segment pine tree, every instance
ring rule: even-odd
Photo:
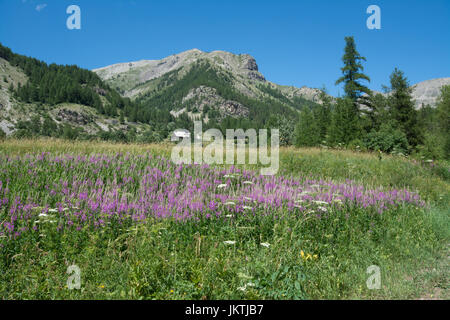
[[[314,118],[317,120],[317,124],[319,132],[319,136],[320,142],[327,140],[327,136],[331,122],[332,99],[326,92],[325,88],[321,90],[319,96],[319,100],[323,103],[313,109]]]
[[[409,86],[408,81],[401,70],[395,68],[390,77],[390,90],[389,103],[392,116],[396,121],[399,128],[401,130],[405,133],[410,146],[415,147],[422,142],[422,135],[418,121],[417,112],[414,107],[414,103],[412,97],[412,90]]]
[[[344,55],[342,58],[345,67],[341,68],[343,76],[336,81],[336,85],[344,82],[344,88],[346,96],[351,99],[354,103],[356,108],[361,97],[364,93],[370,96],[371,91],[365,86],[360,83],[361,79],[370,82],[370,78],[366,75],[362,73],[364,69],[360,61],[366,61],[366,58],[362,56],[358,53],[356,49],[356,45],[353,37],[345,37],[346,46]]]
[[[379,129],[381,125],[391,120],[389,113],[387,100],[382,94],[378,93],[369,97],[370,102],[370,108],[365,110],[366,120],[364,124],[364,129],[368,132]]]
[[[443,138],[444,144],[444,150],[445,158],[448,159],[450,158],[450,85],[441,87],[441,96],[440,96],[437,108],[437,114],[439,131]]]
[[[320,135],[317,124],[316,120],[313,115],[313,114],[309,108],[304,108],[300,114],[300,118],[295,130],[295,142],[296,146],[313,146],[317,145],[320,141]]]
[[[358,118],[354,111],[354,102],[349,98],[338,98],[336,103],[335,108],[332,114],[332,120],[330,130],[330,142],[337,144],[340,143],[347,145],[352,141],[360,138],[361,131],[359,119]]]

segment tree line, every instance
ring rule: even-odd
[[[335,85],[344,84],[345,95],[334,100],[323,93],[320,97],[322,105],[311,108],[305,108],[301,111],[295,129],[294,142],[296,146],[315,146],[324,145],[366,149],[388,153],[407,154],[419,152],[428,157],[435,158],[449,158],[449,131],[450,86],[443,87],[439,101],[436,109],[424,105],[420,110],[416,110],[412,95],[412,90],[404,72],[396,68],[390,76],[390,85],[384,88],[385,95],[373,92],[364,84],[371,81],[369,77],[363,73],[364,69],[362,62],[367,60],[356,49],[356,45],[353,37],[345,37],[346,44],[343,57],[342,77],[337,80]]]

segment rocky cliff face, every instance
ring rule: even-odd
[[[441,88],[446,85],[450,85],[450,78],[438,78],[434,79],[428,80],[415,84],[411,86],[412,92],[412,97],[415,102],[415,108],[418,109],[422,108],[424,106],[429,105],[432,107],[436,107],[441,92]],[[376,91],[372,91],[375,93],[379,93],[385,96],[390,95]]]
[[[203,52],[197,49],[193,49],[182,53],[170,56],[160,60],[144,60],[135,62],[121,63],[93,70],[103,79],[107,81],[115,87],[118,87],[127,96],[132,97],[146,90],[145,89],[139,90],[134,90],[138,86],[150,81],[158,78],[172,71],[179,69],[187,69],[196,62],[200,60],[206,60],[218,67],[228,71],[237,76],[243,77],[252,80],[265,81],[264,76],[258,71],[258,67],[255,59],[248,54],[236,55],[223,51]]]
[[[183,98],[182,102],[186,103],[190,101],[193,102],[193,106],[201,113],[205,110],[206,107],[215,109],[215,110],[219,111],[222,115],[236,117],[246,117],[249,115],[249,111],[246,107],[239,103],[235,101],[225,99],[218,95],[216,89],[204,86],[200,86],[200,87],[193,89]]]
[[[436,106],[437,100],[440,95],[441,88],[445,85],[450,85],[450,78],[437,78],[439,79],[434,79],[421,82],[412,86],[413,92],[412,94],[415,101],[416,108],[420,108],[425,105]]]
[[[276,102],[286,104],[286,100],[292,100],[296,97],[301,97],[311,101],[318,102],[319,90],[305,87],[299,88],[279,86],[268,81],[259,71],[258,65],[254,57],[247,54],[236,55],[225,51],[202,52],[197,48],[158,60],[147,60],[118,64],[94,70],[100,77],[108,82],[110,86],[117,89],[126,97],[135,98],[151,95],[168,87],[175,81],[172,77],[169,82],[164,77],[177,71],[178,81],[190,71],[197,62],[206,61],[212,66],[217,73],[223,73],[229,75],[231,79],[230,88],[251,99],[271,99]],[[214,89],[207,86],[198,86],[189,92],[182,102],[182,106],[174,108],[174,114],[178,115],[188,101],[195,98],[194,107],[200,111],[206,106],[217,110],[224,116],[246,117],[249,113],[247,107],[234,101],[229,101],[218,94]],[[266,85],[271,90],[263,90]],[[274,90],[278,93],[270,95]]]

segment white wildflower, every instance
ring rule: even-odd
[[[48,209],[48,212],[52,213],[56,213],[59,211],[56,209]]]
[[[237,244],[236,243],[236,241],[224,241],[224,244],[231,245]]]
[[[243,206],[243,209],[246,210],[252,210],[253,208],[249,206]]]
[[[315,204],[324,205],[328,205],[328,203],[324,201],[319,201],[318,200],[314,201]]]
[[[227,187],[227,184],[220,184],[220,186],[219,184],[217,188],[219,189],[223,189]]]
[[[270,244],[268,243],[261,243],[260,245],[264,247],[269,248],[270,246]]]

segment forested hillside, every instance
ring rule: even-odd
[[[359,54],[353,37],[347,37],[343,58],[342,77],[335,82],[344,86],[345,95],[334,99],[324,90],[305,88],[299,89],[279,86],[268,81],[258,72],[258,67],[252,57],[221,52],[204,53],[196,49],[158,61],[124,64],[100,69],[94,72],[74,66],[50,65],[36,59],[13,53],[10,49],[0,45],[0,60],[2,64],[0,99],[0,136],[29,137],[40,136],[61,137],[80,140],[97,139],[131,142],[160,142],[169,139],[171,133],[178,128],[193,130],[193,120],[202,120],[204,129],[219,128],[224,134],[226,129],[280,128],[280,145],[317,146],[329,148],[348,148],[404,155],[415,154],[428,159],[448,158],[450,153],[449,122],[450,87],[442,85],[436,108],[425,104],[418,110],[412,94],[415,87],[411,87],[405,74],[397,68],[391,73],[385,95],[371,91],[367,86],[371,79],[364,72],[365,57]]]

